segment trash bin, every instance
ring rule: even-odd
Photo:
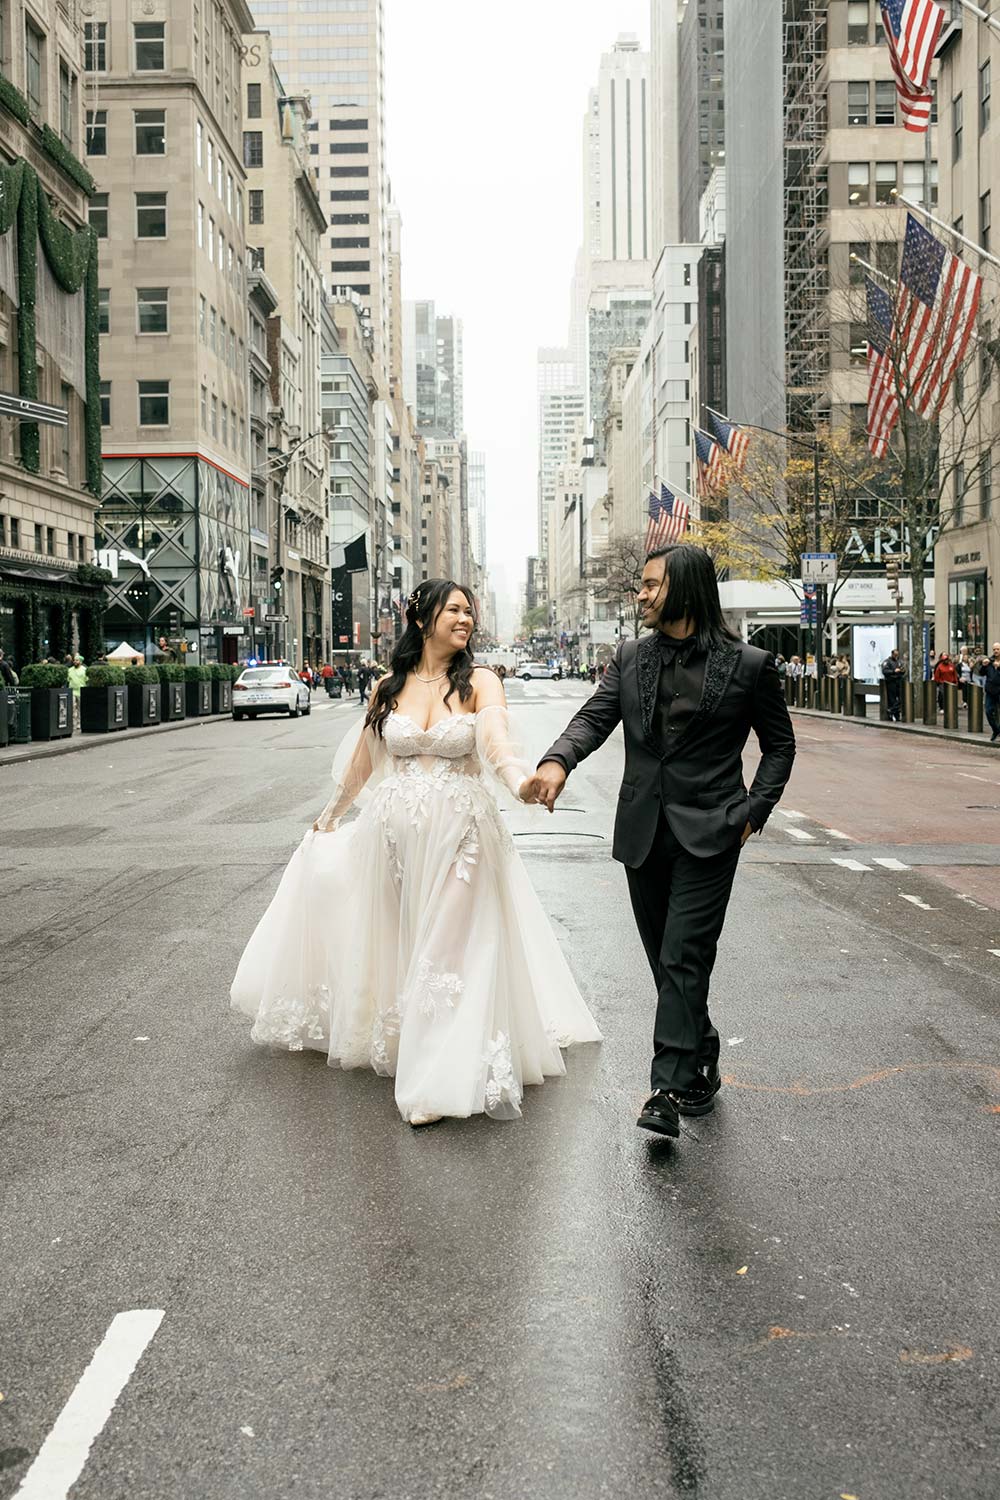
[[[30,743],[32,738],[31,731],[31,712],[32,702],[30,689],[17,689],[9,695],[13,699],[14,709],[10,732],[10,742],[20,744]]]
[[[328,688],[329,697],[336,699],[341,699],[343,692],[343,683],[338,679],[333,679]]]

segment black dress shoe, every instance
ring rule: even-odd
[[[637,1126],[663,1136],[679,1137],[680,1131],[677,1107],[668,1093],[664,1091],[656,1091],[647,1100],[637,1120]]]
[[[714,1099],[721,1087],[721,1078],[718,1062],[701,1069],[693,1083],[685,1090],[669,1090],[669,1096],[680,1114],[695,1116],[704,1115],[714,1110]]]

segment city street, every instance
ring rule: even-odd
[[[521,1122],[451,1121],[418,1133],[401,1123],[387,1079],[327,1069],[321,1056],[259,1051],[227,999],[238,957],[301,834],[326,800],[331,755],[360,708],[316,694],[310,718],[198,722],[179,731],[4,767],[0,1037],[0,1500],[14,1497],[117,1315],[161,1311],[120,1373],[121,1393],[105,1423],[83,1402],[96,1435],[72,1500],[597,1500],[995,1500],[1000,1449],[1000,1266],[995,1249],[1000,1105],[1000,752],[799,716],[797,765],[782,808],[745,850],[713,984],[725,1084],[714,1115],[684,1121],[679,1143],[657,1142],[634,1128],[647,1081],[653,994],[610,836],[622,763],[620,733],[572,777],[556,815],[515,807],[504,813],[605,1041],[567,1054],[567,1077],[528,1090]],[[541,753],[589,691],[589,684],[512,682],[508,695],[531,755]]]

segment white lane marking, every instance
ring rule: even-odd
[[[785,829],[786,834],[791,837],[803,841],[814,841],[814,835],[804,830],[792,826]]]
[[[825,831],[831,836],[845,841],[858,842],[852,836],[839,830],[828,827]]]
[[[900,892],[899,894],[901,898],[922,910],[929,911],[939,909],[932,907],[916,896]]]
[[[910,869],[911,867],[894,858],[874,858],[873,862],[878,865],[888,870],[897,871],[904,871]]]
[[[970,896],[966,894],[954,893],[958,899],[971,906],[978,911],[983,912],[988,912],[993,909],[980,903]]]
[[[801,820],[807,816],[799,811],[779,807],[777,810],[781,815],[790,820]]]
[[[856,860],[845,858],[832,858],[832,862],[837,865],[849,870],[859,872],[870,872],[870,866]]]
[[[140,1310],[120,1312],[112,1321],[102,1341],[62,1410],[15,1494],[14,1500],[65,1500],[83,1470],[93,1443],[103,1429],[118,1399],[164,1317],[163,1310]]]
[[[1000,949],[990,949],[989,952],[994,956],[1000,958]]]
[[[972,773],[956,772],[957,775],[966,779],[971,779],[991,785],[1000,786],[1000,783],[994,779],[976,775]]]

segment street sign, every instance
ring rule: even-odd
[[[0,392],[0,415],[13,417],[22,422],[38,422],[67,427],[69,421],[67,409],[26,399],[12,393]]]
[[[244,607],[242,611],[243,617],[252,619],[255,615],[255,609],[252,607]]]
[[[269,613],[264,616],[265,623],[273,624],[276,623],[287,623],[289,616],[283,613],[279,614],[273,614]]]
[[[801,578],[803,583],[835,583],[837,579],[837,553],[801,553]]]

